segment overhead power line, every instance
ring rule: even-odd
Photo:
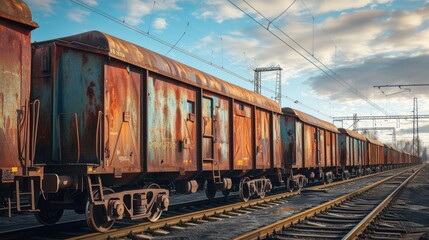
[[[397,115],[379,116],[360,116],[356,115],[358,116],[351,116],[333,117],[334,122],[336,120],[372,120],[391,119],[405,119],[405,120],[409,119],[413,119],[415,117],[412,115]],[[429,118],[429,115],[418,115],[418,118],[421,119],[425,119]]]
[[[260,26],[270,33],[276,38],[298,54],[310,63],[321,71],[330,78],[336,81],[346,88],[347,88],[363,100],[384,114],[388,115],[388,113],[381,107],[369,99],[357,89],[341,77],[327,66],[311,53],[303,47],[294,39],[278,27],[271,21],[255,8],[245,0],[241,0],[245,3],[264,19],[269,22],[271,26],[272,26],[279,31],[300,48],[308,54],[309,54],[311,58],[316,61],[313,61],[287,42],[281,37],[272,31],[262,23],[245,11],[231,0],[228,0],[232,5],[242,12]],[[323,66],[325,69],[320,66],[316,64],[316,62]]]
[[[125,22],[125,21],[119,19],[107,13],[97,9],[79,0],[69,0],[85,8],[110,20],[126,27],[153,40],[184,54],[199,61],[209,65],[235,77],[239,80],[246,81],[253,84],[253,81],[223,67],[213,63],[213,61],[209,61],[195,54],[189,52],[181,48],[174,44],[172,44],[164,40],[152,35],[148,32],[146,32]],[[282,95],[285,99],[294,103],[299,104],[315,112],[317,112],[327,117],[331,118],[333,117],[322,112],[317,109],[307,105],[297,100],[285,95]],[[276,94],[275,90],[270,89],[262,86],[261,88],[270,93]]]
[[[429,84],[396,84],[392,85],[377,85],[372,87],[377,88],[389,88],[396,87],[400,88],[405,87],[410,87],[425,86],[429,86]]]

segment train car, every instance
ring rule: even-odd
[[[340,158],[341,170],[342,168],[341,177],[344,179],[348,179],[352,173],[354,176],[360,176],[364,174],[364,171],[368,163],[367,154],[367,147],[366,138],[362,135],[348,129],[339,128],[339,138]]]
[[[35,155],[35,163],[45,166],[42,190],[46,193],[39,200],[37,217],[42,223],[51,224],[59,220],[64,209],[72,209],[80,213],[85,213],[89,226],[95,231],[106,231],[112,226],[115,220],[125,218],[146,218],[155,222],[169,206],[168,189],[160,187],[174,184],[176,191],[183,193],[194,193],[205,181],[207,197],[213,197],[217,190],[221,190],[226,194],[231,190],[238,189],[244,202],[252,195],[264,196],[266,191],[271,190],[271,181],[266,176],[281,167],[281,144],[279,123],[281,109],[274,101],[224,81],[146,49],[104,33],[93,31],[72,36],[33,44],[32,92],[30,97],[41,102],[40,117],[46,120],[39,125],[38,146]]]
[[[384,144],[381,142],[377,140],[367,137],[367,145],[368,153],[367,151],[368,159],[368,163],[367,172],[378,172],[382,170],[381,165],[383,164],[384,158]]]
[[[401,154],[401,150],[400,150],[392,145],[385,144],[384,149],[384,158],[383,167],[387,169],[389,169],[397,167],[400,160]]]
[[[0,209],[7,209],[9,216],[13,210],[24,211],[36,211],[34,198],[38,193],[37,189],[40,185],[40,178],[43,173],[43,169],[35,166],[33,160],[36,143],[35,138],[37,131],[37,117],[38,101],[30,103],[31,40],[31,31],[38,27],[37,23],[33,22],[31,11],[25,3],[19,0],[1,0],[0,5],[0,64],[1,68],[0,75],[0,143]],[[20,203],[22,199],[30,197],[29,206],[24,208]],[[30,125],[34,126],[30,132]]]
[[[285,163],[286,175],[286,185],[289,187],[295,186],[302,187],[308,180],[328,181],[332,181],[339,165],[338,157],[339,153],[338,144],[338,129],[332,124],[312,116],[291,108],[282,108],[283,116],[281,122],[281,136],[284,143],[284,151],[283,155]]]

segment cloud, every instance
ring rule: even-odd
[[[67,17],[71,20],[80,23],[84,22],[85,18],[90,14],[90,12],[80,9],[73,9],[67,13]]]
[[[243,13],[232,5],[222,0],[208,0],[210,1],[206,1],[204,5],[193,13],[193,16],[198,19],[214,19],[217,23],[221,23],[227,20],[242,18],[244,15]]]
[[[344,79],[349,84],[353,86],[366,96],[370,96],[373,92],[375,85],[402,84],[419,84],[427,83],[427,76],[429,76],[429,55],[422,55],[413,57],[389,58],[376,57],[366,60],[360,64],[356,64],[352,66],[342,67],[336,70],[336,73]],[[324,96],[328,96],[333,100],[341,101],[348,100],[352,100],[357,98],[355,94],[342,88],[338,91],[339,83],[327,76],[321,75],[310,77],[305,83],[309,84],[316,93]],[[427,89],[421,88],[412,88],[413,95],[424,97],[427,93]],[[383,89],[387,95],[400,91],[400,89]],[[385,95],[377,95],[378,98],[385,98]],[[403,95],[397,94],[398,99]]]
[[[56,0],[26,0],[26,1],[30,6],[30,7],[41,11],[48,15],[54,13],[53,8],[54,5],[57,4]]]
[[[425,124],[427,125],[420,125],[419,128],[419,134],[424,133],[429,133],[429,124]],[[410,128],[404,128],[399,130],[398,133],[401,134],[411,134],[413,133],[413,129],[412,127]]]
[[[172,0],[156,1],[154,7],[154,1],[150,0],[124,0],[123,5],[127,12],[123,18],[125,22],[131,25],[135,26],[143,23],[143,17],[149,14],[153,11],[159,11],[180,10],[181,8],[177,5],[176,0]]]
[[[260,19],[263,18],[262,15],[270,20],[276,19],[277,17],[284,18],[288,18],[295,15],[305,15],[307,19],[313,15],[354,10],[370,6],[375,6],[385,4],[389,4],[394,0],[365,0],[343,1],[319,0],[305,1],[305,4],[301,1],[287,0],[271,0],[268,5],[266,1],[250,1],[244,2],[232,0],[233,4],[220,0],[208,0],[192,14],[197,18],[202,19],[212,19],[218,23],[222,23],[226,20],[231,20],[246,17],[244,13],[233,5],[234,4],[248,13]]]
[[[162,30],[166,28],[168,25],[167,21],[165,20],[167,19],[161,18],[156,18],[153,22],[153,27],[158,30]]]

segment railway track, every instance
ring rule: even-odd
[[[246,239],[354,239],[361,235],[370,224],[394,198],[405,185],[419,172],[422,166],[416,171],[407,170],[345,195],[285,219],[263,227],[242,235],[236,238],[237,240]]]
[[[61,239],[67,238],[74,239],[95,239],[118,238],[129,238],[138,239],[150,238],[154,236],[163,236],[174,230],[181,230],[185,228],[210,222],[234,217],[262,209],[280,205],[286,202],[288,197],[302,193],[298,191],[291,193],[285,193],[275,194],[267,196],[263,199],[253,199],[246,203],[241,202],[238,197],[232,196],[225,198],[219,198],[215,201],[211,200],[205,200],[172,205],[168,212],[164,213],[162,219],[155,223],[145,222],[136,225],[135,222],[121,222],[115,225],[117,228],[105,233],[91,233],[87,227],[84,220],[69,221],[51,226],[46,226],[22,229],[6,233],[0,233],[0,239],[16,239],[31,236],[35,236],[34,238],[40,234],[40,238]],[[389,171],[379,173],[323,185],[314,186],[304,189],[304,191],[317,191],[323,189],[330,188],[371,177],[375,177],[381,174],[387,174]]]

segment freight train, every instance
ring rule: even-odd
[[[330,182],[337,178],[348,178],[407,164],[416,163],[419,159],[395,148],[346,129],[339,129],[332,124],[291,108],[282,108],[274,101],[151,51],[110,35],[96,31],[30,44],[30,32],[39,26],[32,20],[31,11],[25,3],[15,0],[0,1],[0,60],[1,64],[0,87],[0,206],[10,215],[14,212],[33,212],[42,224],[55,224],[60,218],[66,208],[85,215],[89,227],[96,231],[108,231],[116,220],[145,218],[155,222],[168,209],[170,189],[186,194],[204,189],[208,198],[213,198],[218,190],[226,196],[232,191],[238,191],[241,199],[246,201],[253,196],[263,197],[275,185],[284,185],[288,191],[302,187],[309,181]]]

